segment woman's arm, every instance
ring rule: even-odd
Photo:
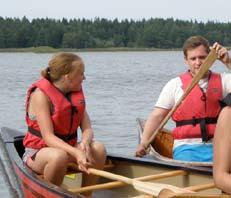
[[[80,125],[82,132],[82,138],[81,142],[89,144],[92,142],[94,136],[93,134],[93,130],[92,130],[90,118],[86,110],[85,110],[82,121],[81,122],[81,127]]]
[[[91,125],[91,122],[88,114],[86,110],[85,110],[83,118],[81,122],[82,137],[81,141],[79,145],[81,150],[85,153],[86,153],[87,159],[88,162],[92,164],[94,163],[94,159],[92,155],[91,148],[91,144],[93,140],[94,135],[93,132]]]
[[[50,103],[47,97],[43,92],[38,89],[33,93],[33,95],[31,99],[31,105],[33,108],[34,113],[36,117],[36,119],[40,128],[41,133],[42,137],[45,142],[47,146],[52,147],[58,148],[65,151],[76,159],[76,161],[79,165],[83,171],[87,171],[86,166],[87,168],[87,161],[86,154],[80,149],[72,146],[65,142],[61,139],[54,135],[54,130],[53,125],[50,114]]]
[[[231,107],[225,107],[221,112],[218,120],[214,137],[214,158],[213,173],[214,181],[217,187],[221,189],[225,192],[231,194],[231,176],[230,172],[231,166],[231,124],[230,120],[231,116]]]

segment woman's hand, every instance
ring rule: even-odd
[[[92,154],[91,149],[89,143],[85,142],[81,141],[83,142],[80,142],[78,146],[80,150],[81,150],[85,153],[87,160],[91,165],[95,162],[93,157]]]
[[[75,156],[78,166],[79,170],[85,172],[89,174],[88,169],[88,168],[91,164],[87,161],[86,153],[81,150],[77,148],[76,149]]]

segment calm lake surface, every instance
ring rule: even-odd
[[[159,52],[86,52],[78,53],[82,58],[85,64],[85,71],[86,79],[83,84],[87,105],[87,109],[91,119],[96,139],[104,143],[108,152],[119,153],[125,154],[129,156],[133,155],[138,141],[138,136],[136,120],[137,117],[146,118],[152,110],[159,94],[162,88],[166,82],[180,73],[186,70],[184,63],[182,51],[161,51]],[[0,127],[7,126],[25,132],[24,109],[25,94],[30,84],[39,78],[40,70],[47,66],[49,60],[53,54],[17,53],[0,53],[0,80],[0,90],[1,94],[0,101]],[[8,192],[2,177],[0,177],[0,197],[8,197]],[[224,66],[217,61],[213,67],[213,71],[224,72],[228,71]],[[167,124],[170,128],[173,126],[171,122]]]

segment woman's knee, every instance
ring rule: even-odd
[[[96,152],[103,156],[106,156],[106,149],[104,145],[105,144],[100,143],[102,142],[94,141],[92,144],[92,148],[94,151],[95,152]]]
[[[54,149],[51,154],[49,161],[52,161],[53,163],[57,163],[57,165],[63,164],[64,165],[68,163],[68,153],[60,149]]]

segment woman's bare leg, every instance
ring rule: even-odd
[[[95,141],[91,144],[92,157],[93,155],[94,161],[93,168],[98,169],[103,169],[105,163],[106,157],[106,151],[104,145],[102,143]],[[83,181],[82,186],[85,186],[92,185],[96,184],[98,177],[98,176],[93,175],[83,174]],[[91,193],[93,192],[88,192],[86,193],[82,193],[87,197],[91,197]]]
[[[30,158],[28,159],[27,164],[32,170],[40,174],[44,174],[44,179],[54,184],[59,186],[61,185],[66,172],[68,161],[68,154],[64,151],[60,149],[48,147],[49,148],[42,148],[42,149],[38,151],[34,160]]]

